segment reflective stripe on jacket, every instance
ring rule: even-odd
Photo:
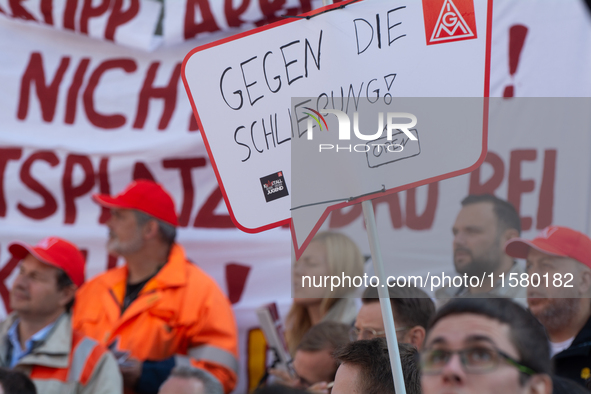
[[[14,369],[21,370],[31,377],[39,394],[106,394],[110,393],[119,394],[123,392],[122,379],[116,362],[112,354],[95,340],[84,336],[80,332],[72,331],[70,315],[65,313],[59,319],[44,341],[36,345],[30,353],[19,360]],[[0,324],[0,353],[1,365],[6,367],[8,363],[8,355],[9,347],[7,335],[7,331],[16,319],[16,314],[12,313],[5,321]]]
[[[130,357],[145,361],[160,361],[173,357],[177,365],[188,362],[194,367],[206,370],[218,379],[228,393],[236,384],[238,368],[237,355],[237,329],[230,303],[212,278],[187,260],[181,246],[174,244],[168,261],[153,278],[148,281],[138,296],[121,315],[121,310],[126,288],[127,266],[110,270],[83,285],[78,291],[73,315],[74,327],[107,346],[115,344],[117,350],[130,352]]]

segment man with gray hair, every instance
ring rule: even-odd
[[[206,371],[200,369],[192,368],[188,366],[177,366],[172,371],[169,377],[159,389],[158,394],[223,394],[223,389],[219,381]]]
[[[109,347],[117,358],[127,394],[154,394],[176,366],[189,364],[194,368],[206,370],[221,383],[226,393],[231,392],[236,383],[238,370],[237,351],[237,328],[230,303],[215,281],[202,270],[188,260],[181,245],[175,242],[176,228],[179,224],[172,196],[159,184],[146,180],[136,180],[118,195],[96,194],[92,198],[102,207],[110,209],[111,216],[106,223],[109,230],[108,251],[124,259],[126,265],[109,270],[88,282],[78,290],[73,317],[73,326],[86,335]]]

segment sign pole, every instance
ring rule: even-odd
[[[362,201],[362,205],[368,237],[374,268],[379,280],[378,292],[382,315],[384,323],[390,361],[394,382],[395,390],[397,394],[406,394],[400,356],[392,310],[387,285],[386,277],[384,269],[377,231],[373,206],[371,200]]]

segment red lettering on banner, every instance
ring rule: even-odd
[[[30,208],[19,202],[17,208],[22,214],[30,218],[38,220],[44,219],[54,214],[57,210],[57,204],[55,199],[52,194],[31,175],[31,168],[34,162],[38,160],[47,162],[52,167],[59,165],[59,160],[55,153],[48,151],[39,151],[34,153],[28,158],[26,159],[21,168],[20,177],[23,183],[31,190],[37,193],[44,200],[44,204],[35,208]]]
[[[114,41],[115,32],[118,27],[128,22],[132,19],[138,14],[139,8],[139,0],[131,0],[129,6],[127,10],[122,11],[123,5],[123,0],[115,0],[114,4],[113,9],[109,17],[105,31],[105,39],[109,40]]]
[[[43,120],[46,122],[51,122],[54,116],[57,102],[57,95],[59,86],[70,61],[70,57],[63,57],[58,68],[51,84],[46,85],[42,55],[38,52],[33,52],[31,56],[29,63],[22,77],[18,112],[17,115],[18,119],[23,120],[27,117],[31,84],[34,84],[41,108]]]
[[[529,179],[525,180],[521,178],[521,163],[524,161],[535,161],[537,154],[536,150],[532,149],[525,150],[517,150],[511,151],[508,180],[508,195],[507,200],[512,203],[516,210],[520,213],[521,201],[521,195],[525,193],[529,193],[533,191],[535,187],[535,183],[533,179]],[[532,217],[521,217],[521,222],[522,230],[526,231],[530,229],[532,225]]]
[[[78,94],[83,82],[83,79],[87,69],[90,62],[90,58],[82,58],[77,68],[68,92],[65,116],[64,120],[66,124],[73,124],[76,116]]]
[[[263,19],[257,22],[257,26],[260,26],[264,24],[271,23],[277,20],[276,12],[282,10],[282,9],[286,2],[285,0],[259,0],[259,4],[264,17]]]
[[[167,86],[157,88],[153,86],[157,71],[161,62],[155,62],[150,65],[146,75],[143,86],[140,92],[136,117],[133,128],[139,129],[143,128],[149,109],[149,100],[152,98],[159,98],[164,100],[164,109],[158,127],[159,130],[164,130],[167,126],[173,114],[176,104],[178,82],[180,78],[181,68],[181,63],[177,63]]]
[[[35,51],[31,56],[29,62],[21,79],[21,86],[17,118],[24,121],[28,115],[31,89],[33,87],[39,100],[43,121],[48,122],[53,122],[57,106],[59,89],[69,65],[71,58],[67,56],[63,56],[50,84],[46,81],[43,58],[41,53]],[[158,130],[164,130],[168,127],[176,108],[181,68],[181,64],[177,63],[173,68],[167,85],[159,87],[154,86],[156,74],[161,62],[154,62],[149,66],[141,89],[139,93],[137,110],[133,127],[137,129],[144,128],[151,99],[162,99],[164,103],[164,108],[158,124]],[[83,107],[91,124],[99,128],[110,130],[124,126],[128,120],[124,114],[103,114],[96,109],[94,93],[104,73],[110,70],[120,69],[127,73],[134,73],[137,69],[137,63],[132,59],[121,58],[106,60],[99,64],[90,75],[82,96]],[[78,107],[78,101],[81,89],[90,64],[91,58],[81,58],[74,72],[69,86],[65,104],[64,119],[64,124],[75,124]],[[192,113],[187,130],[198,131],[198,125]]]
[[[13,160],[19,160],[22,154],[22,148],[0,148],[0,217],[6,217],[6,203],[4,189],[4,178],[7,165],[8,161]]]
[[[156,182],[156,180],[153,175],[148,168],[143,162],[137,162],[134,164],[134,168],[132,178],[134,180],[144,179],[149,180]]]
[[[101,157],[96,172],[89,156],[70,154],[65,157],[63,174],[61,179],[64,202],[64,224],[75,224],[77,220],[76,200],[88,194],[97,183],[100,193],[111,194],[109,178],[109,157]],[[25,216],[34,220],[43,220],[57,212],[58,204],[55,196],[42,184],[34,176],[33,166],[37,161],[42,161],[54,168],[61,162],[55,152],[49,151],[35,151],[20,165],[20,178],[23,185],[41,198],[42,202],[39,206],[33,207],[25,206],[22,202],[18,202],[16,208]],[[185,227],[189,225],[190,218],[194,205],[196,186],[193,182],[192,173],[195,168],[202,168],[207,166],[207,159],[203,157],[171,158],[162,160],[162,168],[166,170],[174,169],[178,170],[183,190],[181,200],[177,206],[180,206],[179,225]],[[236,228],[228,214],[216,214],[215,211],[223,199],[220,188],[216,187],[208,197],[198,211],[192,226],[196,228]],[[7,170],[7,164],[10,160],[17,161],[22,157],[22,148],[0,148],[0,217],[5,217],[9,209],[4,194],[4,181]],[[154,177],[146,164],[142,162],[136,162],[133,166],[132,179],[150,179],[156,181]],[[99,223],[103,224],[110,218],[110,209],[100,207],[101,213],[98,219]],[[80,177],[73,175],[80,172]]]
[[[470,173],[469,194],[479,195],[484,194],[494,194],[494,192],[502,183],[504,175],[504,164],[500,156],[488,150],[488,152],[484,162],[480,168]],[[492,166],[493,173],[489,179],[485,182],[481,184],[481,169],[485,162]]]
[[[215,210],[219,204],[223,200],[223,196],[219,187],[217,186],[202,206],[197,215],[193,224],[193,227],[198,228],[235,228],[235,226],[229,215],[220,215],[215,213]]]
[[[111,0],[104,0],[97,6],[93,8],[93,0],[84,0],[84,2],[81,13],[80,18],[80,32],[88,35],[88,20],[91,18],[98,17],[104,14],[108,10]]]
[[[238,263],[230,262],[225,265],[225,276],[227,288],[228,296],[229,301],[230,300],[231,304],[235,304],[239,302],[243,293],[248,276],[251,269],[250,266]]]
[[[76,198],[80,197],[88,193],[95,186],[95,176],[92,164],[90,160],[87,156],[71,154],[66,157],[64,173],[62,180],[62,184],[64,196],[65,211],[64,224],[73,224],[76,220],[76,207],[75,202]],[[74,169],[77,164],[84,171],[84,180],[78,185],[74,187],[73,176]]]
[[[355,204],[355,205],[332,211],[330,215],[329,224],[329,228],[337,228],[344,227],[350,224],[358,218],[362,212],[362,208],[360,204]],[[376,203],[377,199],[371,201],[375,211]],[[389,196],[381,197],[378,199],[384,199]],[[395,199],[398,199],[397,194]]]
[[[183,199],[181,211],[179,215],[179,226],[186,227],[188,224],[194,200],[194,187],[192,179],[192,169],[206,166],[206,160],[202,157],[197,158],[179,159],[166,159],[162,162],[164,169],[178,169],[180,173],[183,190]]]
[[[430,229],[433,225],[438,199],[438,182],[428,184],[427,199],[427,203],[422,215],[417,215],[416,202],[416,188],[408,190],[406,194],[406,225],[409,229],[416,230],[423,230]]]
[[[207,0],[187,0],[185,15],[185,22],[184,35],[185,39],[190,39],[203,32],[214,32],[220,30],[215,20],[210,8],[209,1]],[[202,23],[195,23],[195,17],[197,13],[196,8],[200,9]]]
[[[99,167],[99,171],[97,175],[98,178],[99,190],[100,193],[110,195],[110,186],[108,176],[108,167],[109,157],[104,157],[100,159]],[[101,205],[101,214],[99,218],[99,223],[104,224],[109,219],[110,215],[110,209]]]
[[[381,204],[385,204],[388,206],[390,219],[392,224],[393,228],[397,229],[401,228],[404,224],[400,204],[400,200],[398,194],[399,193],[395,193],[372,200],[372,204],[374,208],[374,211],[377,211],[377,207]],[[358,204],[359,214],[360,215],[362,211],[361,204]]]
[[[53,0],[41,0],[41,5],[40,5],[42,16],[43,14],[44,22],[49,25],[53,25]]]
[[[22,7],[20,3],[24,1],[22,0],[9,0],[9,5],[11,9],[13,18],[20,18],[18,19],[37,21],[26,9]]]
[[[245,21],[241,20],[240,17],[247,9],[250,4],[250,0],[243,0],[238,7],[239,8],[234,8],[233,5],[234,2],[231,0],[224,0],[224,11],[229,28],[230,27],[238,27],[242,25]]]
[[[65,9],[64,13],[63,24],[65,29],[75,30],[75,21],[76,11],[78,3],[78,0],[67,0]]]
[[[10,260],[0,269],[0,295],[2,298],[7,313],[11,312],[9,297],[9,291],[6,286],[5,281],[10,275],[17,266],[20,260],[15,258],[11,256]]]
[[[197,131],[199,130],[197,121],[193,113],[191,113],[189,122],[189,126],[188,130],[191,131]]]
[[[390,194],[372,200],[372,204],[376,212],[381,204],[386,204],[389,211],[390,223],[394,229],[399,229],[405,226],[410,229],[415,230],[424,230],[432,228],[437,207],[438,197],[438,183],[432,183],[427,186],[427,202],[422,214],[417,214],[416,192],[416,188],[405,190],[406,196],[405,217],[403,217],[399,193]],[[332,211],[330,215],[329,228],[337,228],[347,226],[357,219],[362,213],[362,209],[360,203],[353,206]]]
[[[540,183],[535,229],[542,229],[553,223],[554,188],[555,186],[557,150],[553,149],[544,150],[544,158],[541,178],[537,181]],[[536,179],[522,179],[521,171],[522,161],[537,161],[537,149],[523,149],[510,151],[507,194],[507,200],[513,204],[519,213],[521,209],[521,195],[535,191]],[[470,174],[469,194],[494,194],[503,182],[505,173],[505,165],[501,157],[496,153],[489,151],[484,162],[491,165],[493,173],[486,182],[481,183],[481,176],[482,166]],[[533,217],[521,217],[522,230],[527,231],[533,227]]]
[[[108,115],[101,114],[96,111],[94,105],[94,91],[101,77],[106,71],[119,68],[128,73],[134,72],[137,68],[136,62],[132,59],[116,59],[104,61],[96,68],[92,74],[89,80],[83,96],[84,107],[89,121],[95,126],[107,129],[111,129],[120,127],[124,125],[126,121],[126,117],[120,114]]]
[[[545,150],[544,157],[543,175],[539,194],[537,218],[536,219],[536,229],[542,229],[552,224],[553,220],[554,192],[556,165],[557,150],[553,149]]]

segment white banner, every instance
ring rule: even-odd
[[[189,257],[212,275],[232,300],[240,329],[241,374],[237,394],[255,386],[263,371],[266,349],[253,311],[262,304],[277,300],[284,317],[290,304],[290,233],[284,227],[253,235],[237,230],[230,219],[180,79],[180,63],[195,44],[190,42],[148,52],[55,29],[45,23],[10,18],[9,2],[2,0],[0,18],[0,98],[0,294],[5,301],[15,267],[6,245],[17,238],[32,244],[50,234],[72,240],[88,253],[87,279],[118,262],[110,261],[104,249],[108,229],[101,223],[102,210],[90,200],[93,192],[117,193],[135,177],[153,177],[173,193],[181,220],[178,240],[186,247]],[[471,192],[491,192],[516,204],[523,218],[524,236],[532,236],[548,223],[567,225],[591,235],[591,158],[591,130],[579,120],[579,128],[567,128],[558,113],[550,125],[541,124],[523,129],[509,124],[502,133],[489,136],[489,154],[481,168],[472,174],[399,193],[375,203],[382,246],[395,261],[404,263],[410,273],[443,266],[452,271],[451,230],[461,199]],[[512,92],[514,96],[591,97],[591,81],[591,19],[583,1],[494,0],[490,92],[496,98]],[[358,238],[363,251],[369,253],[359,205],[333,213],[325,225]],[[54,9],[71,1],[37,2],[54,4]],[[10,2],[28,7],[35,2]]]

